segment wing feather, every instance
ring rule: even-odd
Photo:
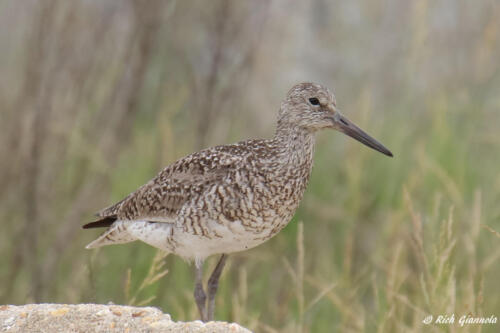
[[[234,151],[225,151],[220,148],[228,148],[228,146],[219,146],[192,154],[172,164],[164,169],[153,179],[117,203],[104,209],[96,214],[100,217],[116,216],[120,220],[136,220],[145,219],[158,222],[172,222],[180,210],[187,202],[200,195],[215,183],[224,181],[226,177],[240,166],[244,159],[244,154],[234,154]]]

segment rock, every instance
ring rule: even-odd
[[[184,322],[172,322],[170,315],[162,313],[159,309],[152,307],[141,307],[93,304],[30,304],[20,306],[0,305],[0,332],[131,332],[190,332],[203,333],[214,332],[249,333],[250,331],[235,323],[219,322],[212,322],[204,323],[200,321]]]

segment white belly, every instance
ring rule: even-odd
[[[193,235],[195,234],[185,232],[182,228],[176,226],[172,223],[140,221],[123,221],[127,231],[133,237],[159,249],[178,255],[189,260],[203,260],[209,256],[216,254],[237,252],[249,249],[261,244],[271,237],[269,229],[260,233],[249,232],[237,221],[230,223],[229,227],[215,222],[208,223],[213,231],[212,236]]]

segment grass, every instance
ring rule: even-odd
[[[224,320],[234,320],[252,329],[265,332],[290,331],[360,331],[381,332],[404,331],[453,331],[452,327],[426,326],[421,322],[426,315],[448,314],[486,316],[497,313],[500,305],[497,297],[487,297],[496,293],[496,279],[499,273],[498,217],[491,216],[487,209],[491,203],[491,187],[478,187],[479,181],[466,181],[468,177],[488,178],[473,171],[472,158],[463,154],[473,142],[462,142],[462,147],[455,147],[459,130],[438,127],[451,125],[436,115],[430,119],[432,129],[427,138],[416,140],[411,152],[402,151],[391,161],[346,140],[346,149],[359,149],[355,154],[345,156],[343,163],[333,163],[329,135],[321,138],[316,158],[316,167],[303,203],[295,218],[283,232],[267,243],[253,250],[232,256],[224,274],[218,300],[217,317]],[[180,320],[196,318],[196,309],[192,300],[192,268],[176,257],[169,257],[167,265],[170,273],[158,282],[152,277],[154,269],[146,276],[138,289],[148,298],[158,296],[151,304],[158,306]],[[123,276],[129,266],[141,271],[148,267],[141,260],[151,261],[154,251],[145,245],[124,245],[120,251],[128,262],[113,262],[115,276]],[[117,255],[116,250],[102,249],[100,270],[104,270]],[[109,301],[109,293],[97,284],[98,302]],[[465,331],[475,332],[496,330],[491,326],[468,326]],[[130,272],[125,283],[125,291],[130,289]],[[439,142],[437,147],[426,146],[431,142]],[[123,293],[123,288],[115,288],[114,293]],[[131,258],[127,253],[136,253]]]
[[[222,277],[217,303],[216,317],[221,320],[236,321],[252,330],[264,332],[390,332],[453,331],[459,327],[422,324],[422,320],[428,315],[448,314],[482,316],[498,315],[500,311],[497,282],[500,275],[499,212],[496,204],[500,196],[500,179],[494,166],[499,163],[498,142],[488,142],[486,147],[478,144],[491,134],[476,131],[491,119],[466,112],[451,113],[453,106],[441,103],[420,116],[425,120],[409,124],[400,116],[382,125],[373,134],[394,150],[394,159],[386,158],[337,133],[320,134],[310,186],[294,219],[279,235],[261,246],[246,252],[232,255]],[[84,252],[79,248],[72,251],[84,259],[81,266],[87,274],[66,280],[63,276],[74,277],[73,264],[68,263],[60,267],[57,292],[49,301],[115,303],[158,306],[177,320],[191,320],[198,316],[192,296],[193,267],[174,256],[164,257],[146,244],[136,243],[103,248],[95,252]],[[120,166],[111,178],[112,200],[118,199],[144,181],[164,162],[155,159],[155,149],[137,147],[155,147],[160,129],[168,125],[169,120],[164,118],[157,124],[137,129],[130,146],[120,156]],[[462,329],[468,332],[494,332],[497,327],[472,325]],[[208,262],[206,273],[216,264],[213,259]],[[93,237],[85,233],[83,244]]]
[[[0,218],[4,222],[0,240],[0,302],[18,304],[33,302],[145,304],[157,306],[179,321],[199,318],[193,298],[193,267],[175,256],[166,257],[141,242],[86,251],[83,246],[98,234],[78,229],[98,209],[119,199],[150,179],[162,167],[199,148],[200,142],[206,146],[271,134],[276,109],[287,88],[299,79],[320,81],[335,89],[339,105],[346,115],[392,150],[396,157],[389,159],[334,131],[318,134],[313,173],[303,201],[291,222],[280,234],[257,248],[230,256],[222,277],[217,302],[216,319],[238,322],[258,332],[498,332],[498,325],[425,325],[421,321],[430,314],[500,316],[498,281],[500,274],[500,152],[498,87],[500,82],[498,6],[477,1],[473,11],[465,1],[441,5],[423,1],[406,6],[396,1],[343,3],[304,1],[301,6],[261,6],[216,0],[201,12],[198,2],[151,1],[150,6],[108,4],[115,15],[91,1],[53,1],[38,3],[4,2],[0,15],[8,33],[0,34],[1,55],[0,98],[2,120],[0,124]],[[208,260],[205,274],[214,267],[216,258]]]

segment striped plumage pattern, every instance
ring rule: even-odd
[[[334,96],[323,86],[311,83],[301,83],[291,89],[282,103],[279,112],[276,132],[273,138],[243,141],[235,144],[213,147],[189,155],[168,166],[154,178],[119,202],[98,212],[100,219],[84,226],[84,228],[107,227],[106,232],[86,247],[91,248],[140,240],[155,247],[190,260],[195,260],[195,280],[194,296],[202,321],[213,320],[218,282],[228,254],[257,246],[277,234],[291,219],[301,200],[308,183],[313,163],[314,137],[317,131],[326,128],[336,129],[372,148],[388,156],[393,156],[389,150],[347,119],[337,110]],[[206,294],[203,285],[203,260],[212,254],[222,254],[207,283]]]
[[[126,223],[119,223],[114,221],[130,222],[137,221],[150,226],[152,230],[164,229],[168,231],[163,244],[154,245],[166,251],[178,254],[186,258],[203,259],[210,254],[240,251],[255,246],[273,236],[283,228],[291,218],[301,199],[311,172],[314,137],[310,134],[305,133],[295,139],[301,149],[289,144],[283,137],[275,137],[269,140],[251,140],[229,145],[214,147],[189,155],[162,170],[156,177],[118,203],[99,212],[100,222],[114,220],[109,230],[99,239],[88,246],[93,247],[136,239],[124,237],[123,233],[128,233]],[[215,244],[212,251],[196,246],[197,242],[209,241],[224,244],[220,240],[226,237],[227,232],[233,233],[235,246],[217,249]],[[191,239],[195,244],[182,244],[185,239]]]
[[[140,240],[158,248],[185,258],[200,261],[213,254],[236,252],[254,247],[274,236],[290,221],[302,198],[312,170],[315,131],[325,128],[334,128],[338,117],[334,95],[321,85],[310,83],[302,83],[293,87],[281,105],[275,134],[273,138],[243,141],[235,144],[213,147],[189,155],[166,167],[154,178],[119,202],[98,212],[99,220],[83,227],[87,228],[107,226],[109,230],[87,246],[89,248]]]

